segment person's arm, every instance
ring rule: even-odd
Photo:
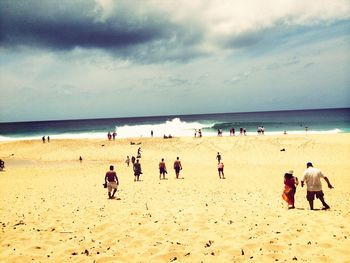
[[[117,175],[115,175],[115,177],[117,185],[119,185],[119,181]]]
[[[295,180],[295,184],[298,185],[299,183],[298,178],[296,177],[293,179]]]
[[[107,173],[106,173],[105,177],[105,181],[107,184],[107,180],[108,176],[107,178]]]
[[[334,188],[331,184],[328,178],[326,177],[324,177],[324,179],[327,183],[328,184],[328,188],[332,189],[333,188]]]

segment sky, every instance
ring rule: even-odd
[[[202,0],[152,0],[146,1],[130,0],[0,0],[0,122],[145,116],[305,109],[350,107],[350,0]]]

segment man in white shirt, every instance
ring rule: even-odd
[[[324,207],[323,206],[323,210],[329,209],[330,208],[328,204],[324,201],[324,194],[322,190],[321,178],[323,178],[327,183],[329,188],[332,189],[333,187],[330,183],[327,177],[323,175],[323,173],[318,169],[313,167],[313,164],[310,162],[307,163],[307,168],[304,172],[301,182],[301,186],[303,187],[305,182],[307,186],[307,195],[306,197],[309,203],[311,211],[312,210],[314,209],[313,205],[313,201],[315,197],[319,199]]]

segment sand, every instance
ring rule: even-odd
[[[104,140],[56,140],[52,137],[51,142],[44,144],[40,141],[0,142],[0,157],[6,161],[6,169],[0,173],[0,213],[1,217],[0,262],[247,262],[350,262],[350,134],[301,135],[182,138],[165,139],[155,138]],[[281,199],[284,172],[291,169],[300,179],[307,161],[311,161],[327,175],[334,187],[329,190],[323,182],[325,199],[332,209],[310,211],[305,197],[306,189],[299,186],[296,195],[296,210],[287,210],[287,204]],[[102,183],[110,164],[115,165],[120,182],[116,200],[109,200]],[[131,165],[127,167],[124,161],[127,155],[135,155],[139,146],[142,150],[141,164],[143,169],[142,181],[134,183]],[[221,153],[225,167],[226,180],[220,180],[217,173],[216,152]],[[165,159],[168,169],[167,180],[159,180],[158,165],[161,158]],[[184,178],[176,180],[172,164],[178,155],[184,167],[179,176]],[[317,199],[315,209],[322,209],[321,203]],[[141,145],[129,145],[132,140]],[[79,156],[83,156],[83,162],[78,161]]]

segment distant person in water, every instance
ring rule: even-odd
[[[114,199],[114,196],[117,190],[119,183],[119,181],[116,172],[114,171],[114,167],[112,164],[110,167],[110,170],[106,173],[105,178],[105,182],[107,185],[109,199]],[[112,191],[113,189],[113,193]]]
[[[128,155],[125,161],[125,162],[129,168],[130,160],[129,156]]]
[[[221,159],[221,155],[218,151],[216,158],[218,162],[218,165],[220,163]]]
[[[305,182],[307,186],[307,193],[306,197],[309,203],[310,209],[313,210],[314,206],[313,202],[316,196],[321,202],[323,206],[323,210],[327,210],[331,207],[325,202],[324,198],[324,194],[322,190],[321,178],[322,178],[327,182],[328,188],[332,189],[333,187],[330,182],[328,178],[318,169],[313,167],[313,164],[310,162],[307,163],[307,168],[304,172],[301,182],[301,186],[303,187]]]
[[[151,130],[151,137],[153,137],[153,130]]]
[[[224,166],[223,162],[219,162],[218,166],[218,170],[219,178],[221,179],[225,179],[224,174]]]
[[[284,178],[284,190],[282,196],[282,198],[286,201],[288,205],[288,209],[293,209],[295,208],[294,203],[295,205],[295,199],[294,197],[296,192],[296,188],[298,184],[298,178],[293,176],[293,171],[289,171],[285,173]]]
[[[141,164],[139,163],[139,159],[137,159],[136,162],[133,167],[134,173],[134,181],[140,181],[139,178],[142,173]]]
[[[165,179],[165,174],[167,173],[166,166],[165,161],[164,163],[164,159],[163,157],[159,163],[159,178],[161,181],[161,177],[163,174],[163,179]]]
[[[174,162],[174,165],[173,166],[175,171],[176,177],[176,179],[179,179],[179,174],[181,169],[182,171],[182,165],[180,159],[179,161],[179,157],[178,156]]]
[[[202,137],[202,130],[200,128],[198,132],[199,137]]]

